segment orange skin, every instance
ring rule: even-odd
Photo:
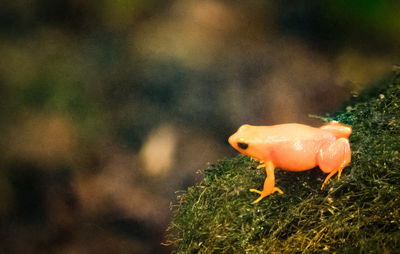
[[[311,127],[306,125],[293,123],[270,126],[259,126],[243,125],[228,140],[231,145],[240,152],[257,160],[262,163],[258,168],[266,167],[267,176],[264,183],[263,190],[250,189],[250,191],[260,194],[259,198],[252,203],[257,203],[265,197],[275,192],[283,193],[279,188],[275,187],[275,182],[274,169],[277,167],[290,171],[302,171],[311,169],[317,166],[324,172],[329,174],[326,178],[321,188],[322,189],[327,181],[338,172],[339,180],[343,168],[351,162],[351,152],[348,138],[352,131],[351,127],[334,121],[329,123],[318,128]]]

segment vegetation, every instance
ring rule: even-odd
[[[381,84],[348,102],[346,107],[331,117],[323,118],[327,120],[333,119],[352,125],[353,133],[350,137],[352,153],[352,163],[344,169],[341,180],[331,179],[324,190],[319,190],[325,176],[318,168],[300,173],[280,170],[276,173],[276,183],[285,193],[281,195],[273,194],[254,206],[251,202],[258,196],[248,191],[251,187],[261,189],[265,176],[265,171],[256,169],[258,163],[241,155],[234,158],[223,160],[207,169],[203,181],[178,195],[179,204],[175,206],[175,214],[168,230],[169,243],[174,245],[177,253],[289,253],[312,252],[365,253],[369,252],[390,253],[398,251],[400,243],[400,75],[396,74],[392,79]]]

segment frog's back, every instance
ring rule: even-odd
[[[276,143],[280,142],[284,142],[288,140],[291,141],[295,140],[300,141],[318,140],[332,137],[333,135],[329,133],[318,128],[313,127],[301,124],[293,123],[286,124],[282,124],[270,126],[265,126],[261,127],[260,132],[261,130],[263,136],[270,142]]]
[[[310,126],[299,124],[280,124],[282,125],[268,126],[264,129],[265,142],[269,144],[266,148],[269,152],[268,157],[275,165],[281,168],[293,171],[300,171],[310,169],[317,165],[316,156],[320,148],[321,144],[333,139],[335,137],[330,133]]]

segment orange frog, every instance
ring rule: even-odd
[[[317,166],[324,172],[329,174],[326,178],[321,188],[322,189],[327,181],[338,172],[339,180],[343,168],[351,162],[351,152],[348,138],[352,131],[351,127],[335,121],[329,123],[318,128],[311,127],[306,125],[293,123],[270,126],[258,126],[244,125],[240,127],[236,133],[229,137],[229,143],[240,152],[257,160],[262,163],[258,168],[266,167],[267,176],[264,183],[263,190],[250,189],[250,191],[260,194],[259,198],[252,203],[257,203],[265,197],[275,192],[283,193],[275,184],[274,168],[277,167],[291,171],[302,171],[311,169]]]

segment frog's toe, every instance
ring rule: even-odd
[[[249,191],[251,192],[255,192],[261,195],[263,193],[260,191],[255,189],[251,189]]]
[[[259,198],[252,202],[254,204],[255,204],[261,201],[265,196],[266,195],[261,194]]]
[[[266,167],[265,163],[260,164],[258,167],[257,165],[257,169],[264,168]]]
[[[262,193],[264,192],[254,189],[250,189],[251,192],[254,192],[260,194],[260,197],[251,203],[255,204],[262,200],[265,196],[268,196]]]
[[[343,169],[342,165],[341,167],[338,171],[338,180],[340,180],[342,171]]]
[[[283,192],[280,188],[276,187],[274,187],[273,191],[270,193],[266,194],[266,192],[261,191],[254,189],[250,189],[251,192],[254,192],[260,194],[260,197],[254,201],[253,200],[253,204],[255,204],[261,201],[262,199],[270,194],[274,193],[275,192],[280,192],[278,193],[283,194]]]
[[[275,186],[273,192],[277,191],[278,192],[281,194],[283,194],[283,192],[280,188],[276,187]]]

